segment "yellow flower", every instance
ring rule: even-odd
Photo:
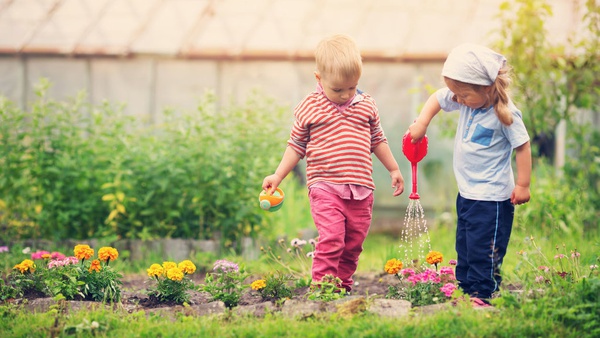
[[[33,273],[34,272],[36,268],[35,264],[32,260],[28,259],[26,259],[21,262],[21,263],[14,266],[13,269],[17,269],[20,270],[21,273],[24,273],[28,271],[31,273]]]
[[[91,264],[88,270],[90,272],[94,271],[99,272],[101,269],[100,261],[96,259],[96,260],[91,261]]]
[[[266,284],[265,280],[259,279],[261,280],[257,280],[251,283],[251,288],[254,290],[260,290],[266,287]]]
[[[443,256],[440,252],[434,251],[430,251],[426,256],[426,261],[428,262],[426,263],[438,265],[437,264],[442,262],[443,260]]]
[[[51,256],[49,253],[47,254],[42,254],[41,258],[42,257],[44,259],[49,259]]]
[[[178,268],[184,273],[187,274],[191,274],[195,272],[196,270],[196,266],[189,260],[184,260],[178,264]]]
[[[396,274],[402,269],[403,265],[403,264],[400,260],[393,258],[386,262],[384,269],[388,274]]]
[[[174,281],[180,281],[183,279],[184,275],[183,271],[177,267],[173,267],[167,271],[167,278],[168,278]]]
[[[90,248],[89,245],[81,244],[77,245],[76,245],[74,249],[74,254],[77,259],[82,260],[88,259],[94,255],[94,249]]]
[[[115,248],[109,247],[103,247],[98,250],[98,258],[102,261],[106,262],[108,265],[108,262],[112,260],[113,261],[117,259],[119,255],[117,250]]]
[[[176,268],[177,266],[178,265],[174,262],[170,261],[166,261],[162,263],[163,271],[163,272],[166,277],[168,272],[168,271],[173,268]]]
[[[163,267],[159,264],[152,264],[149,269],[147,269],[148,276],[151,277],[158,277],[162,275],[163,275],[164,271]]]

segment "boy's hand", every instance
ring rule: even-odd
[[[279,175],[275,174],[270,175],[264,178],[262,186],[263,190],[267,192],[268,195],[272,195],[279,185],[281,183],[282,179]]]
[[[392,187],[395,188],[394,193],[393,191],[393,196],[397,196],[403,193],[404,189],[404,180],[402,175],[399,169],[398,170],[394,170],[390,172],[390,174],[392,181]]]

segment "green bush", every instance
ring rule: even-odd
[[[540,161],[532,174],[531,199],[528,203],[520,207],[515,214],[519,224],[526,227],[535,226],[547,233],[558,230],[565,234],[581,236],[593,224],[597,224],[598,212],[594,205],[597,201],[593,198],[595,194],[586,182],[588,177],[583,171],[574,177],[564,174],[569,171],[560,172],[551,165]]]
[[[263,177],[274,170],[284,150],[288,127],[283,119],[286,110],[256,93],[243,105],[217,108],[215,97],[207,93],[195,112],[188,113],[166,110],[157,119],[161,124],[148,125],[133,117],[124,115],[118,107],[107,103],[97,106],[86,104],[84,94],[63,102],[51,101],[46,94],[49,83],[42,80],[36,92],[37,98],[26,111],[17,108],[13,102],[0,97],[0,228],[4,241],[29,238],[76,239],[107,237],[151,239],[169,237],[179,238],[218,239],[226,246],[237,245],[242,236],[255,236],[269,227],[269,215],[258,208],[257,200]]]

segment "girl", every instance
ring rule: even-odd
[[[456,202],[457,219],[456,244],[457,257],[456,276],[460,286],[470,297],[474,306],[489,306],[488,300],[501,284],[500,268],[508,246],[514,215],[514,206],[528,202],[530,198],[531,153],[528,133],[524,125],[521,112],[515,107],[509,96],[508,90],[510,79],[505,57],[485,47],[472,44],[464,44],[453,49],[447,58],[441,73],[448,88],[439,89],[427,101],[418,118],[409,128],[414,143],[423,137],[432,119],[440,110],[449,111],[459,110],[460,114],[454,144],[453,167],[459,191]],[[517,179],[515,184],[511,162],[513,148],[516,153]]]

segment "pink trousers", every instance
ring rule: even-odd
[[[363,249],[363,243],[368,233],[372,219],[373,193],[363,200],[342,199],[336,195],[320,189],[310,189],[309,196],[312,216],[318,232],[319,238],[316,246],[312,269],[312,281],[320,281],[322,277],[328,274],[338,277],[342,280],[342,285],[347,291],[351,290],[353,283],[352,277],[356,271],[360,255]]]

